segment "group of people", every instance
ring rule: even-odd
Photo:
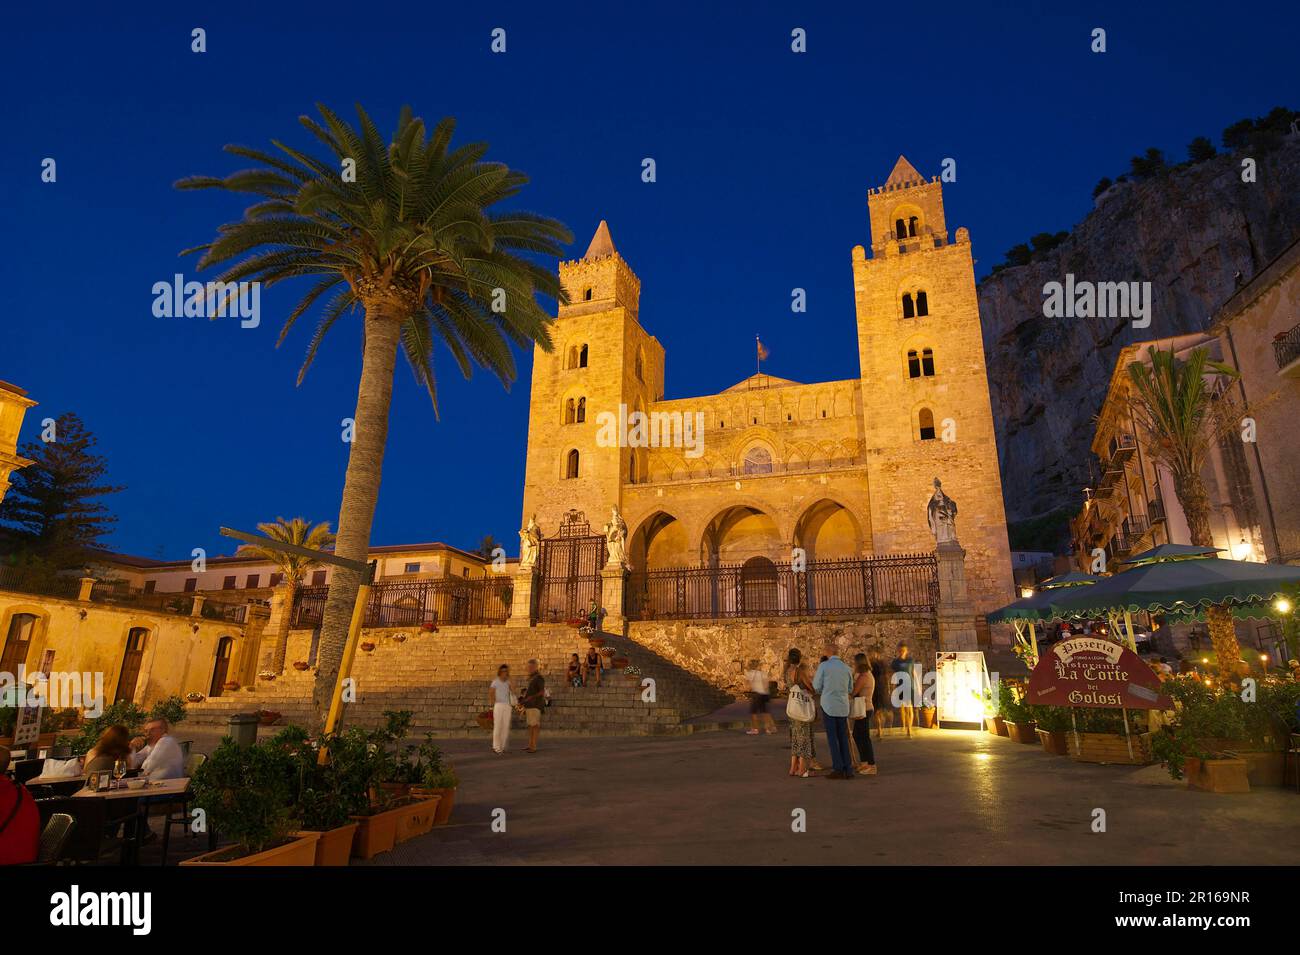
[[[184,774],[184,757],[181,745],[171,734],[166,719],[154,719],[146,723],[142,735],[131,738],[127,727],[116,724],[105,729],[89,752],[80,761],[72,760],[70,773],[65,765],[62,773],[43,773],[43,775],[87,776],[99,772],[113,772],[120,768],[134,770],[151,779],[181,778]],[[36,860],[40,836],[40,810],[27,787],[8,777],[12,756],[8,748],[0,746],[0,865],[29,863]]]
[[[500,756],[506,753],[512,717],[517,710],[524,714],[528,735],[528,745],[523,752],[536,753],[540,732],[542,711],[548,704],[545,682],[537,660],[531,658],[527,663],[527,682],[522,696],[516,694],[511,681],[509,665],[503,663],[498,669],[496,678],[489,685],[489,705],[492,715],[492,750]]]
[[[592,646],[588,648],[584,658],[580,658],[578,653],[572,653],[567,669],[567,679],[570,686],[575,687],[586,687],[593,676],[597,687],[601,685],[605,660],[596,647]]]
[[[820,708],[832,765],[826,779],[850,779],[857,775],[871,776],[878,772],[870,731],[874,723],[877,740],[883,736],[884,721],[891,716],[890,686],[899,687],[899,720],[910,738],[914,721],[915,663],[905,642],[898,645],[897,654],[887,669],[877,654],[856,653],[851,666],[840,658],[837,645],[829,640],[815,669],[804,658],[799,648],[791,648],[786,655],[782,676],[788,699],[786,710],[791,744],[789,776],[807,778],[825,769],[817,762],[813,728]],[[745,675],[750,684],[751,724],[748,735],[777,732],[770,708],[771,687],[768,674],[757,660],[750,660]]]

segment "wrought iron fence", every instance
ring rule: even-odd
[[[627,614],[631,619],[705,619],[754,616],[803,616],[857,614],[927,614],[935,612],[939,599],[937,561],[931,554],[907,554],[882,557],[809,562],[803,571],[766,561],[699,567],[673,567],[631,573],[628,583]]]
[[[19,567],[0,567],[0,590],[5,590],[30,594],[76,599],[80,590],[80,582],[78,577],[38,571]]]
[[[381,582],[372,587],[363,619],[363,626],[380,627],[468,624],[500,624],[506,621],[509,611],[512,582],[508,577],[495,576],[475,579],[451,578],[436,580]],[[302,629],[319,627],[322,622],[328,587],[301,587],[296,593],[291,619],[293,627]]]
[[[1273,345],[1276,363],[1279,370],[1285,368],[1293,362],[1300,358],[1300,324],[1273,339]]]

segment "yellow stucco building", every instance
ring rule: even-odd
[[[760,373],[712,395],[669,399],[664,396],[665,349],[639,316],[640,280],[617,250],[603,220],[583,257],[558,269],[571,303],[559,308],[553,353],[535,349],[522,519],[536,518],[543,536],[554,536],[568,511],[581,511],[596,531],[617,505],[628,527],[627,560],[634,572],[672,567],[783,565],[800,552],[808,562],[935,550],[925,511],[936,476],[959,507],[956,533],[964,550],[971,601],[980,615],[1013,600],[1012,574],[969,237],[966,228],[949,235],[939,179],[927,180],[902,156],[883,185],[868,192],[870,242],[851,251],[860,375],[853,379],[804,384]]]

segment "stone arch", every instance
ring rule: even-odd
[[[808,561],[855,558],[863,554],[863,524],[852,508],[834,495],[815,493],[799,505],[792,535],[792,546],[803,548]]]
[[[777,509],[765,503],[749,498],[738,498],[717,509],[703,524],[700,531],[698,552],[702,564],[723,563],[740,563],[752,556],[764,556],[777,562],[788,561],[789,533]]]
[[[628,558],[634,570],[652,570],[667,567],[688,566],[694,563],[690,544],[691,538],[685,522],[666,510],[659,509],[654,511],[643,519],[629,537]]]
[[[913,408],[912,415],[912,436],[915,441],[926,441],[936,439],[938,435],[938,414],[935,410],[932,402],[922,402]]]
[[[918,206],[912,203],[900,203],[891,213],[888,220],[892,227],[894,239],[900,241],[920,236],[924,233],[925,225],[924,211]]]

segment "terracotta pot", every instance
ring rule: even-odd
[[[936,707],[923,707],[920,709],[921,719],[921,725],[925,728],[934,728],[936,717]]]
[[[309,667],[308,663],[304,661],[298,661],[293,663],[294,669],[300,672],[306,671]]]
[[[435,824],[437,807],[441,800],[440,796],[415,799],[404,807],[405,812],[399,815],[396,827],[395,842],[400,843],[429,832]]]
[[[354,816],[350,817],[359,824],[352,843],[352,857],[369,859],[383,852],[390,851],[395,844],[396,832],[399,817],[406,811],[406,807],[403,806],[366,816]]]
[[[439,826],[447,824],[455,803],[456,793],[456,788],[444,788],[431,791],[437,793],[442,797],[437,807],[434,825]]]
[[[372,642],[367,641],[360,644],[360,649],[366,652],[371,652],[375,649],[376,645]]]
[[[315,857],[315,865],[319,867],[336,867],[348,865],[357,824],[353,822],[333,829],[314,833],[319,836],[316,846]],[[308,835],[312,832],[302,832],[295,835]]]
[[[283,845],[260,852],[231,859],[219,859],[230,852],[230,846],[180,862],[181,866],[217,866],[228,867],[237,866],[278,867],[285,866],[308,867],[316,865],[316,847],[321,834],[314,832],[299,832]]]
[[[1004,721],[1008,737],[1016,742],[1024,744],[1036,744],[1038,741],[1036,733],[1036,722],[1031,720],[1027,722]]]
[[[992,735],[1006,737],[1008,734],[1004,721],[1000,716],[986,716],[984,719],[986,730]]]
[[[1062,756],[1068,755],[1069,749],[1068,735],[1062,731],[1047,731],[1037,728],[1036,733],[1044,751],[1050,754]]]
[[[1247,773],[1248,765],[1246,760],[1234,757],[1201,759],[1196,757],[1187,757],[1184,766],[1184,773],[1188,788],[1215,793],[1250,793],[1250,786]]]
[[[241,685],[235,681],[228,681],[223,684],[223,689],[231,691],[235,691],[239,689]]]

